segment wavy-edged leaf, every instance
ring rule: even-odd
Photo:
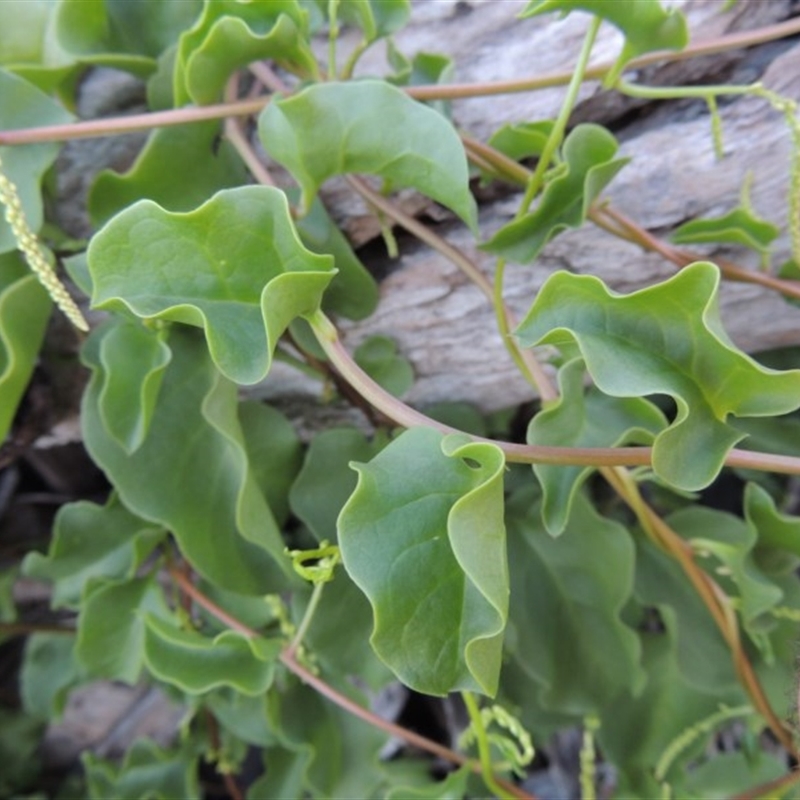
[[[148,330],[138,323],[119,323],[102,339],[99,356],[103,369],[104,382],[99,394],[99,409],[105,428],[128,453],[135,451],[143,442],[153,413],[164,372],[171,358],[171,352],[164,342],[163,332]]]
[[[316,197],[306,215],[294,222],[302,243],[314,253],[332,255],[337,272],[325,293],[322,304],[323,310],[328,310],[354,320],[364,319],[375,310],[378,300],[378,288],[375,280],[354,252],[347,239],[330,217],[320,199]],[[295,199],[291,190],[288,197]]]
[[[370,43],[378,39],[383,38],[395,33],[406,25],[410,17],[411,7],[409,0],[346,0],[339,5],[338,15],[343,21],[358,25],[364,33],[364,38]]]
[[[386,800],[462,800],[467,794],[467,783],[472,773],[468,765],[464,765],[446,776],[443,780],[429,783],[423,786],[393,786],[386,795]]]
[[[43,210],[40,182],[45,172],[54,162],[60,147],[52,142],[0,148],[3,170],[11,182],[16,186],[24,213],[31,229],[35,232],[42,226]],[[73,118],[63,108],[29,82],[0,69],[0,129],[7,130],[69,123]],[[0,213],[0,254],[16,249],[16,242],[4,215]]]
[[[456,689],[475,689],[491,696],[497,691],[503,635],[508,610],[508,583],[502,501],[504,460],[501,450],[492,445],[467,442],[460,436],[445,437],[429,428],[413,428],[404,433],[367,464],[352,464],[358,472],[358,485],[338,519],[339,542],[346,570],[372,603],[376,623],[371,639],[375,651],[405,684],[422,692],[441,695]]]
[[[708,243],[716,243],[742,245],[764,253],[780,233],[780,229],[768,221],[758,217],[749,209],[744,206],[740,206],[720,217],[692,220],[679,226],[670,237],[672,241],[679,244]]]
[[[102,2],[85,2],[81,0],[61,0],[57,11],[55,32],[59,43],[66,51],[77,56],[85,63],[94,63],[125,70],[144,77],[155,69],[156,58],[177,39],[181,31],[190,25],[202,8],[202,0],[183,0],[177,3],[158,0],[138,0],[134,3],[117,0]]]
[[[386,336],[376,335],[367,338],[357,347],[354,353],[354,359],[358,364],[373,380],[390,393],[399,397],[411,388],[414,378],[413,368],[408,360],[398,353],[397,346],[394,340]]]
[[[624,296],[610,292],[598,278],[558,272],[548,279],[516,333],[525,347],[546,343],[570,347],[577,345],[599,390],[614,397],[636,397],[666,393],[674,398],[679,411],[673,423],[656,437],[653,447],[653,466],[658,476],[680,489],[695,490],[708,485],[719,472],[728,451],[743,435],[725,422],[728,415],[758,417],[786,413],[800,406],[800,370],[780,372],[764,368],[732,345],[719,322],[717,303],[719,271],[712,263],[699,262],[685,268],[668,281]]]
[[[283,644],[278,639],[249,638],[233,630],[228,630],[211,639],[196,632],[179,628],[166,620],[147,613],[145,617],[144,658],[147,667],[154,676],[177,687],[190,694],[201,694],[220,687],[229,687],[248,696],[259,696],[268,690],[274,677],[274,668]]]
[[[192,102],[202,105],[218,100],[230,75],[238,68],[262,59],[272,59],[289,67],[313,75],[317,71],[316,62],[307,40],[307,15],[295,0],[251,0],[245,3],[238,0],[216,0],[205,3],[202,14],[192,28],[183,32],[179,40],[174,72],[174,94],[177,107]]]
[[[187,212],[197,207],[217,191],[246,183],[246,170],[230,142],[220,139],[221,133],[219,121],[162,128],[154,131],[132,167],[123,175],[108,169],[100,172],[91,187],[87,202],[92,223],[98,228],[119,212],[141,199],[151,199],[170,212]]]
[[[688,27],[684,15],[677,9],[663,9],[659,0],[531,0],[520,16],[525,17],[556,11],[567,13],[576,10],[586,11],[603,19],[619,29],[625,38],[623,47],[616,63],[605,80],[606,85],[612,85],[628,61],[645,53],[658,50],[682,50],[689,42]]]
[[[94,461],[105,471],[124,503],[133,513],[164,526],[173,533],[183,553],[200,573],[223,588],[247,594],[263,594],[283,587],[291,574],[289,563],[283,554],[284,542],[250,467],[238,417],[236,387],[216,370],[200,337],[192,329],[172,328],[167,343],[174,355],[165,373],[145,441],[130,454],[105,430],[99,408],[99,397],[104,378],[98,350],[112,325],[97,329],[87,341],[83,355],[93,374],[83,399],[82,416],[84,441]]]
[[[33,552],[27,555],[23,564],[23,573],[30,577],[54,582],[51,604],[55,608],[79,608],[82,588],[90,578],[120,579],[133,577],[138,568],[166,534],[166,530],[134,515],[121,504],[113,494],[104,507],[87,501],[79,501],[62,506],[56,517],[51,544],[46,556]]]
[[[480,248],[520,263],[531,262],[550,240],[568,228],[579,228],[584,222],[591,203],[630,159],[615,157],[618,147],[615,137],[604,128],[595,124],[580,124],[567,135],[562,148],[563,163],[558,174],[548,183],[536,208],[525,216],[504,226]]]
[[[756,544],[756,553],[762,563],[768,551],[783,551],[800,559],[800,518],[779,512],[774,501],[766,491],[756,484],[750,483],[745,488],[745,518],[758,532],[758,540]],[[789,570],[796,565],[790,562]]]
[[[517,491],[508,504],[509,558],[512,586],[510,616],[514,629],[514,655],[521,668],[539,684],[537,704],[551,711],[576,715],[595,713],[618,693],[626,692],[630,698],[641,691],[646,678],[639,664],[641,653],[637,634],[621,620],[622,609],[633,594],[635,551],[631,538],[618,523],[601,517],[581,493],[574,500],[572,514],[561,537],[553,539],[542,526],[540,512],[532,488]]]
[[[291,489],[289,498],[292,511],[309,529],[318,541],[337,542],[336,520],[343,507],[357,485],[357,473],[347,467],[351,461],[365,462],[373,458],[387,444],[383,436],[370,440],[360,431],[354,428],[332,428],[314,436],[307,450],[302,468]]]
[[[469,190],[469,173],[463,147],[454,128],[437,112],[412,99],[399,89],[384,81],[364,80],[351,82],[330,82],[311,86],[290,97],[270,103],[259,116],[259,132],[262,143],[269,154],[290,171],[302,188],[302,206],[307,209],[323,183],[333,176],[351,173],[378,174],[393,187],[412,187],[451,209],[475,231],[477,216],[475,202]]]
[[[582,359],[572,359],[559,370],[560,397],[554,404],[544,409],[532,419],[527,432],[528,444],[570,447],[607,447],[625,444],[651,444],[655,436],[666,427],[667,422],[660,410],[650,402],[641,398],[614,398],[591,389],[584,394],[583,385],[584,363]],[[542,512],[544,523],[551,535],[558,536],[566,526],[575,494],[580,486],[592,472],[592,468],[534,464],[533,469],[542,486],[543,493]]]
[[[156,798],[160,800],[200,800],[201,794],[198,779],[198,754],[190,741],[179,748],[169,749],[162,748],[151,739],[140,738],[128,749],[121,765],[117,762],[103,760],[89,750],[85,750],[81,758],[86,777],[87,786],[90,800],[107,800],[112,797],[121,800],[138,800],[142,798]]]
[[[271,187],[248,186],[221,191],[196,210],[186,213],[170,213],[148,199],[138,202],[115,217],[91,240],[87,259],[94,286],[93,303],[98,308],[128,310],[142,318],[179,321],[204,328],[212,357],[224,375],[239,383],[252,384],[266,376],[278,338],[294,318],[315,311],[334,272],[331,257],[316,255],[305,249],[297,238],[284,193]]]
[[[395,71],[394,75],[386,79],[398,86],[415,86],[444,84],[452,80],[455,70],[454,60],[445,54],[429,52],[418,52],[410,59],[400,52],[391,38],[387,42],[387,60]],[[426,103],[448,119],[451,119],[451,102],[447,100],[431,100]]]
[[[167,616],[169,611],[155,577],[151,576],[119,581],[93,580],[84,591],[75,646],[75,659],[87,676],[122,681],[133,685],[138,680],[143,664],[143,649],[145,630],[143,614],[148,613]]]
[[[749,753],[743,749],[736,752],[716,753],[701,764],[694,765],[691,769],[686,771],[683,779],[676,782],[675,790],[685,797],[691,797],[697,800],[715,800],[723,796],[735,796],[743,786],[757,786],[770,783],[784,777],[787,773],[785,759],[768,752]]]
[[[4,440],[9,430],[18,406],[30,379],[41,346],[52,307],[52,301],[35,276],[30,273],[16,253],[0,254],[0,444]]]

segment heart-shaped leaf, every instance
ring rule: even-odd
[[[573,359],[562,367],[559,373],[561,396],[557,402],[543,410],[532,419],[527,432],[528,444],[569,447],[606,447],[627,444],[651,444],[655,435],[666,427],[667,422],[662,413],[649,401],[639,398],[614,398],[593,390],[583,391],[584,362],[580,359]],[[551,535],[558,536],[567,524],[573,500],[579,487],[592,472],[592,468],[534,464],[533,469],[543,488],[542,512],[544,523]]]
[[[647,52],[662,50],[681,50],[688,44],[689,36],[686,20],[683,14],[676,9],[663,9],[659,0],[532,0],[519,16],[526,17],[557,11],[568,13],[575,10],[585,11],[601,18],[618,28],[625,37],[624,45],[616,63],[605,80],[606,85],[612,85],[628,61]]]
[[[172,213],[147,200],[136,203],[114,218],[89,244],[88,261],[94,287],[93,303],[98,308],[129,310],[141,318],[174,320],[205,328],[210,353],[224,375],[246,385],[261,380],[268,372],[277,340],[294,318],[317,310],[323,292],[333,276],[332,257],[313,254],[301,245],[291,220],[285,194],[271,187],[250,186],[221,191],[199,208],[189,213]]]
[[[406,431],[367,464],[353,464],[358,473],[358,486],[342,511],[338,521],[339,541],[346,570],[372,603],[376,624],[370,641],[378,655],[404,683],[419,691],[440,695],[458,689],[474,689],[493,696],[497,688],[508,603],[508,575],[503,518],[503,454],[496,446],[469,442],[460,436],[444,437],[432,429],[418,428]]]
[[[477,218],[475,202],[469,190],[469,173],[463,147],[455,130],[440,114],[407,96],[404,92],[384,81],[365,80],[345,83],[330,82],[311,86],[288,98],[269,103],[259,118],[259,136],[268,153],[291,172],[302,188],[302,204],[307,210],[322,183],[333,176],[351,173],[377,174],[394,187],[412,187],[450,208],[474,230]]]
[[[582,225],[592,202],[629,160],[614,158],[618,148],[615,138],[603,127],[593,124],[580,124],[566,138],[562,147],[564,163],[557,174],[546,186],[539,203],[534,211],[500,229],[481,249],[524,264],[533,261],[549,240],[568,228],[576,228]]]
[[[144,657],[147,667],[154,676],[171,684],[190,694],[201,694],[220,687],[230,687],[248,696],[262,695],[272,683],[275,666],[283,644],[278,640],[248,638],[233,630],[227,630],[212,639],[196,632],[179,628],[167,620],[148,614],[145,618]]]
[[[726,421],[727,416],[767,416],[786,413],[800,406],[800,370],[782,372],[766,369],[733,346],[721,327],[717,305],[719,271],[713,264],[701,262],[688,266],[668,281],[625,296],[610,292],[598,278],[558,272],[549,278],[517,332],[523,347],[547,343],[570,348],[577,345],[599,390],[614,397],[637,397],[664,393],[673,397],[679,410],[673,423],[656,437],[653,447],[653,467],[659,477],[679,488],[693,491],[707,485],[716,477],[730,448],[743,436]]]
[[[251,0],[247,3],[236,0],[216,0],[205,4],[202,14],[193,27],[182,34],[179,41],[175,64],[174,83],[175,105],[180,106],[190,102],[208,104],[218,100],[230,75],[237,69],[254,61],[272,59],[311,75],[316,74],[316,61],[307,41],[307,16],[296,0]]]

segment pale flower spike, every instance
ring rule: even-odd
[[[30,228],[24,214],[16,187],[8,178],[2,170],[2,162],[0,159],[0,202],[5,208],[5,218],[11,228],[19,249],[24,255],[30,267],[56,304],[75,326],[82,331],[89,331],[89,326],[78,307],[47,261],[41,246],[36,236]]]

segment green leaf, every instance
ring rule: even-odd
[[[474,689],[493,696],[497,689],[503,636],[508,606],[508,576],[502,508],[504,457],[494,445],[467,442],[460,436],[444,437],[430,428],[409,429],[378,454],[369,464],[353,464],[358,473],[358,486],[341,513],[337,526],[344,566],[374,607],[375,627],[370,641],[378,655],[406,685],[422,692],[441,695],[457,689]]]
[[[281,641],[249,638],[233,630],[227,630],[212,639],[195,632],[181,629],[165,620],[148,613],[145,617],[144,658],[147,667],[154,676],[177,687],[190,694],[201,694],[220,687],[229,687],[248,696],[256,696],[266,692],[272,683],[275,664],[282,647]]]
[[[627,62],[644,53],[660,50],[681,50],[688,44],[689,34],[685,16],[676,9],[663,10],[659,0],[531,0],[520,16],[525,17],[556,11],[561,11],[567,14],[574,10],[582,10],[602,18],[619,29],[625,38],[623,47],[616,63],[605,80],[605,86],[613,85]]]
[[[635,553],[631,538],[618,523],[599,516],[581,493],[574,498],[573,511],[562,536],[554,540],[541,525],[539,508],[531,488],[517,491],[508,502],[509,558],[512,587],[510,614],[515,644],[511,648],[520,667],[539,684],[537,704],[552,711],[579,716],[596,712],[621,691],[636,697],[646,681],[639,663],[641,652],[637,634],[621,620],[621,612],[633,592]]]
[[[20,792],[30,788],[35,781],[41,766],[40,748],[44,725],[41,720],[20,712],[0,707],[0,758],[3,764],[3,769],[0,773],[0,795],[11,798],[21,798]]]
[[[201,794],[198,782],[198,771],[197,756],[191,747],[185,745],[179,749],[163,749],[149,738],[137,739],[126,753],[122,765],[101,759],[88,750],[84,752],[81,759],[85,771],[90,800],[106,800],[112,797],[119,800],[200,800]]]
[[[99,409],[99,397],[104,378],[98,350],[112,325],[96,330],[87,341],[83,355],[93,374],[83,400],[82,417],[84,441],[91,455],[118,490],[121,500],[133,513],[164,526],[173,533],[182,552],[202,575],[222,587],[246,594],[260,594],[280,590],[291,574],[290,564],[283,554],[284,542],[250,468],[237,411],[236,386],[221,376],[212,364],[202,339],[192,329],[172,328],[167,343],[174,355],[167,367],[146,438],[138,449],[130,454],[106,431]]]
[[[411,388],[414,378],[413,369],[409,361],[398,353],[396,344],[393,339],[385,336],[376,335],[367,338],[355,349],[354,356],[356,363],[377,383],[388,392],[399,397]]]
[[[554,124],[553,120],[542,120],[536,122],[510,123],[503,126],[493,133],[488,142],[489,145],[515,160],[519,161],[529,157],[541,155],[553,129]]]
[[[632,699],[626,691],[608,703],[601,714],[601,726],[596,735],[605,758],[618,768],[619,782],[616,789],[617,796],[646,800],[662,796],[663,792],[653,775],[654,768],[668,746],[685,731],[719,710],[720,701],[736,706],[743,701],[740,690],[728,693],[699,691],[685,681],[685,673],[679,667],[672,633],[643,632],[641,636],[643,651],[642,664],[648,676],[647,684],[639,697]],[[673,763],[673,767],[667,774],[667,780],[672,783],[675,777],[682,778],[686,770],[686,763],[697,751],[691,749]],[[678,798],[692,795],[677,794]]]
[[[678,789],[684,796],[704,800],[715,800],[722,796],[735,796],[745,786],[757,786],[769,783],[786,775],[787,767],[784,758],[767,752],[752,754],[740,751],[731,753],[718,753],[703,763],[685,772],[683,779],[678,782]]]
[[[758,539],[756,546],[761,556],[765,556],[767,551],[783,551],[800,558],[800,518],[778,512],[774,502],[767,492],[758,485],[750,483],[745,488],[745,516],[749,524],[758,531]]]
[[[668,519],[670,526],[691,543],[695,551],[715,557],[720,566],[708,569],[727,592],[740,612],[745,630],[754,634],[764,626],[765,621],[757,619],[777,605],[783,598],[783,591],[760,571],[753,558],[753,551],[758,537],[756,529],[733,515],[712,509],[695,506],[671,514]]]
[[[221,139],[220,123],[216,121],[162,128],[154,131],[132,167],[122,175],[110,170],[100,171],[92,186],[87,200],[90,216],[94,226],[99,227],[116,214],[141,199],[151,199],[170,212],[187,212],[197,207],[217,191],[246,183],[246,170],[231,143]]]
[[[741,433],[725,422],[729,414],[740,416],[767,416],[789,412],[800,405],[800,371],[779,372],[766,369],[734,347],[720,325],[717,304],[719,271],[713,264],[701,262],[686,267],[668,281],[625,296],[611,293],[597,277],[557,273],[549,277],[517,332],[523,347],[546,343],[569,348],[577,345],[599,390],[616,398],[666,394],[674,398],[679,411],[673,423],[656,437],[653,447],[653,467],[658,476],[680,489],[695,490],[708,485],[718,473],[730,448],[743,437]]]
[[[471,774],[469,766],[465,765],[447,775],[443,780],[424,786],[394,786],[386,796],[386,800],[461,800],[467,795],[467,782]]]
[[[20,689],[23,706],[28,713],[41,719],[50,719],[60,717],[64,709],[69,691],[80,679],[80,671],[74,656],[75,637],[69,634],[49,633],[33,633],[26,641],[24,658],[20,674]]]
[[[36,233],[42,225],[43,209],[40,185],[44,173],[54,162],[60,147],[52,142],[0,148],[0,156],[4,172],[17,189],[23,210],[31,229]],[[72,121],[72,116],[45,94],[28,82],[0,69],[0,129],[6,130],[62,124]],[[16,249],[16,241],[4,215],[0,213],[0,254]]]
[[[564,163],[551,181],[546,185],[539,203],[533,211],[501,228],[490,240],[481,246],[484,250],[521,263],[527,263],[535,259],[547,242],[568,228],[577,228],[583,224],[591,204],[629,159],[614,159],[618,148],[615,137],[604,128],[595,124],[579,124],[566,138],[562,147]]]
[[[322,432],[313,437],[307,451],[302,469],[291,489],[289,498],[292,511],[309,529],[319,542],[324,541],[337,542],[336,520],[347,500],[356,488],[357,476],[348,466],[351,461],[367,461],[377,454],[387,442],[381,437],[371,441],[360,431],[348,428],[334,428]]]
[[[395,33],[406,25],[410,17],[411,7],[409,0],[344,0],[339,4],[338,15],[342,21],[354,24],[361,28],[364,33],[365,40],[370,43],[378,39],[383,38]]]
[[[27,555],[23,564],[23,571],[26,576],[55,582],[51,603],[53,608],[66,607],[76,609],[80,608],[82,588],[90,578],[122,579],[132,577],[154,548],[166,536],[166,531],[132,514],[113,495],[104,507],[83,500],[60,507],[55,521],[53,536],[47,556],[32,552]]]
[[[143,664],[143,646],[145,633],[144,612],[167,616],[169,611],[154,575],[145,578],[119,581],[94,580],[86,586],[79,620],[75,654],[76,661],[89,677],[110,679],[135,684],[139,678]]]
[[[302,206],[308,209],[319,188],[330,177],[351,173],[379,174],[393,187],[412,187],[451,209],[475,231],[477,217],[475,202],[469,190],[467,163],[463,147],[453,127],[437,112],[413,100],[400,90],[383,81],[364,80],[344,83],[332,82],[311,86],[290,97],[270,103],[259,116],[259,134],[267,152],[290,171],[302,188]]]
[[[171,358],[171,352],[163,341],[163,334],[147,329],[139,324],[119,323],[102,340],[99,353],[103,371],[104,382],[99,394],[99,411],[106,429],[121,447],[130,453],[136,450],[144,441],[154,410],[164,372]]]
[[[635,598],[645,608],[656,608],[665,627],[675,641],[677,662],[683,682],[708,695],[718,695],[740,691],[729,650],[707,608],[677,563],[643,537],[636,537],[635,542],[637,547],[635,585]]]
[[[412,59],[408,59],[395,46],[393,40],[389,39],[387,43],[387,60],[395,71],[394,75],[387,78],[392,83],[399,86],[441,85],[451,81],[455,72],[455,65],[453,59],[444,54],[427,52],[417,52]],[[451,119],[451,102],[447,100],[432,100],[425,103],[447,118]]]
[[[0,254],[0,444],[5,439],[30,379],[41,346],[52,307],[52,303],[46,291],[34,276],[29,272],[16,253]]]
[[[260,488],[278,524],[285,523],[289,515],[289,491],[302,465],[302,451],[299,439],[293,427],[283,414],[267,405],[250,401],[239,404],[238,414],[244,437],[248,458],[256,483]]]
[[[364,319],[375,310],[378,300],[378,288],[375,280],[353,251],[347,239],[329,216],[321,201],[317,196],[305,216],[295,221],[296,228],[302,242],[312,253],[332,255],[337,272],[325,293],[322,305],[323,309],[356,320]],[[299,192],[287,193],[293,202],[299,197]]]
[[[720,217],[693,220],[679,226],[671,236],[673,242],[680,244],[704,243],[708,242],[715,243],[744,245],[760,252],[766,252],[772,242],[780,234],[780,229],[771,223],[754,215],[748,208],[741,206]]]
[[[317,72],[316,62],[307,40],[307,16],[295,0],[252,0],[246,3],[235,0],[217,0],[205,4],[202,14],[194,26],[181,34],[175,65],[174,84],[175,105],[180,106],[190,102],[201,105],[215,102],[220,98],[229,76],[237,69],[257,60],[272,59],[292,71],[315,76]]]
[[[143,77],[155,70],[155,61],[159,54],[176,40],[180,32],[190,25],[200,11],[202,5],[200,0],[186,0],[176,3],[159,0],[139,0],[133,3],[122,0],[110,0],[88,3],[83,0],[61,0],[56,17],[56,34],[60,45],[69,52],[80,57],[84,63],[94,63],[129,71]]]
[[[582,359],[572,359],[559,370],[560,398],[534,417],[528,427],[527,442],[534,445],[573,447],[607,447],[625,444],[651,444],[654,436],[666,427],[667,422],[660,410],[648,401],[638,398],[618,399],[590,390],[584,394],[583,387],[584,364]],[[592,468],[534,464],[533,469],[543,488],[542,514],[546,529],[554,536],[560,535],[567,523],[573,500],[580,486],[592,472]]]
[[[226,376],[239,383],[256,383],[267,374],[278,338],[294,318],[317,310],[324,290],[333,276],[330,257],[314,255],[301,245],[292,224],[285,195],[275,188],[251,186],[222,191],[191,213],[172,213],[147,200],[138,202],[115,217],[91,241],[88,252],[89,267],[94,284],[93,303],[97,308],[128,310],[142,318],[179,321],[204,328],[214,362]]]

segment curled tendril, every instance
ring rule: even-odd
[[[28,264],[40,282],[60,309],[79,330],[88,331],[89,327],[81,312],[52,268],[38,239],[29,226],[23,210],[16,186],[5,174],[0,159],[0,203],[5,207],[5,218],[9,225],[15,238],[18,249],[23,253]]]
[[[314,584],[326,583],[333,579],[335,568],[341,561],[339,548],[335,545],[331,545],[326,541],[322,541],[319,548],[307,550],[286,550],[287,555],[291,557],[294,570],[304,579]]]
[[[535,752],[530,735],[517,718],[500,705],[481,708],[480,721],[490,744],[500,751],[505,762],[492,764],[498,771],[511,770],[519,776],[524,776],[524,769],[533,759]],[[465,749],[475,741],[477,734],[474,725],[470,725],[459,737],[459,747]],[[487,730],[492,723],[506,732],[500,733]]]

